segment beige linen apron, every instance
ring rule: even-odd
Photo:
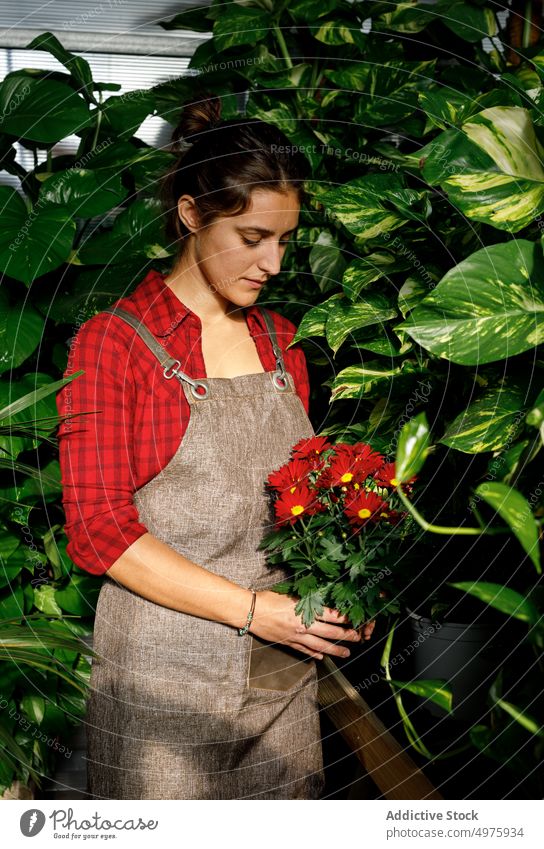
[[[240,636],[236,628],[177,611],[152,602],[116,583],[106,572],[97,603],[93,645],[99,656],[93,661],[87,715],[89,793],[96,799],[317,799],[324,787],[315,659],[282,645],[266,643],[250,634]],[[270,315],[262,308],[276,357],[276,371],[196,380],[180,371],[180,362],[171,358],[153,335],[132,314],[115,307],[108,309],[131,324],[164,366],[165,379],[178,378],[190,406],[190,421],[177,452],[160,472],[134,494],[140,518],[151,533],[199,565],[246,588],[267,589],[286,576],[285,566],[268,566],[258,544],[275,520],[264,483],[269,473],[288,461],[292,444],[314,433],[290,373],[286,372]]]

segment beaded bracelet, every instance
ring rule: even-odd
[[[250,610],[247,617],[246,625],[243,627],[238,629],[238,634],[241,636],[245,635],[248,631],[252,620],[256,601],[256,592],[252,590],[252,601]]]

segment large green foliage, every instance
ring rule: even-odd
[[[50,50],[67,71],[50,73],[30,68],[8,74],[0,89],[0,156],[3,168],[21,180],[22,198],[3,188],[4,224],[0,247],[6,320],[0,326],[4,403],[11,402],[10,380],[22,381],[16,398],[28,391],[35,374],[40,390],[57,379],[67,357],[57,337],[72,336],[80,323],[130,288],[151,267],[167,267],[175,250],[163,238],[155,196],[157,178],[170,162],[170,155],[133,137],[146,115],[156,114],[176,124],[181,102],[207,90],[221,96],[223,117],[243,115],[277,124],[312,163],[311,201],[301,214],[297,243],[290,248],[268,300],[297,322],[312,374],[314,420],[327,421],[323,434],[368,441],[393,458],[398,445],[404,452],[403,476],[420,469],[418,509],[440,527],[460,526],[473,511],[477,529],[489,522],[512,535],[518,558],[509,590],[527,596],[536,580],[534,534],[541,533],[542,489],[538,470],[544,435],[541,344],[543,312],[541,222],[544,205],[542,113],[544,54],[541,44],[517,47],[518,64],[508,64],[513,51],[482,50],[482,37],[504,38],[493,4],[482,2],[393,3],[295,0],[248,0],[228,5],[213,1],[211,6],[188,9],[163,24],[164,28],[213,33],[195,52],[189,66],[200,74],[172,79],[148,91],[117,95],[118,85],[94,81],[86,61],[67,52],[53,35],[44,32],[28,47]],[[5,475],[1,513],[6,580],[0,601],[13,611],[86,614],[94,580],[77,574],[65,553],[58,473],[51,427],[38,433],[2,433]],[[524,746],[531,722],[520,722],[524,698],[496,691],[493,697],[494,725],[473,731],[472,742],[495,758],[502,729],[517,738],[527,760],[511,759],[517,773],[531,774],[538,749]],[[29,590],[29,567],[18,570],[21,522],[27,523],[36,541],[37,559],[48,571],[48,584]],[[28,149],[46,151],[47,159],[26,174],[16,161],[13,144],[19,136]],[[469,583],[444,569],[441,576],[420,568],[416,586]],[[52,145],[73,132],[81,139],[75,156],[52,156]],[[436,441],[432,448],[420,416],[401,439],[401,426],[425,409]],[[508,519],[521,510],[532,515],[529,534]],[[113,226],[97,226],[91,217],[120,211]],[[433,531],[423,534],[417,551],[420,564]],[[28,694],[21,683],[15,697],[21,710]],[[479,584],[481,562],[476,562],[468,581]],[[40,418],[55,412],[44,395]],[[45,351],[55,367],[43,366]]]

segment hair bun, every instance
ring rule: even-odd
[[[192,138],[210,129],[221,121],[221,98],[205,91],[200,99],[184,103],[181,117],[172,135],[173,144],[181,145],[184,141],[192,143]]]

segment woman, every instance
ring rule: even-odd
[[[286,350],[297,328],[280,314],[255,306],[263,286],[279,271],[288,240],[297,228],[306,160],[276,153],[289,142],[281,132],[264,122],[220,121],[217,98],[186,108],[174,137],[187,140],[163,186],[169,231],[180,250],[169,275],[150,270],[134,292],[84,323],[75,338],[66,375],[81,368],[85,371],[58,394],[58,413],[92,412],[58,428],[69,556],[81,569],[104,576],[96,611],[93,661],[87,719],[89,793],[95,798],[138,799],[318,799],[323,785],[315,658],[350,653],[340,642],[361,639],[336,610],[329,609],[308,629],[294,611],[297,600],[269,589],[286,575],[283,568],[268,566],[258,545],[273,519],[264,484],[268,474],[288,460],[291,445],[314,433],[307,415],[309,390],[304,355],[298,345]]]

